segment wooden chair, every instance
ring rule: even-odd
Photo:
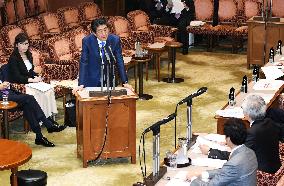
[[[79,5],[80,16],[81,18],[81,24],[85,29],[91,22],[91,21],[97,18],[102,16],[101,11],[96,3],[90,2],[84,2]]]
[[[15,9],[15,5],[13,0],[8,0],[4,2],[4,9],[5,23],[8,24],[12,24],[16,22],[17,22],[17,17]]]
[[[127,19],[129,20],[131,28],[132,31],[136,31],[153,32],[154,36],[154,42],[162,42],[173,41],[174,39],[174,33],[178,30],[175,28],[170,26],[158,25],[151,25],[149,17],[146,13],[140,10],[134,10],[136,11],[132,11],[127,14]]]
[[[64,8],[59,8],[57,11],[58,16],[60,20],[60,23],[62,30],[66,31],[80,27],[80,20],[79,9],[75,7],[62,7]]]
[[[54,35],[58,35],[62,33],[62,31],[59,25],[60,22],[58,17],[57,14],[49,12],[47,12],[40,15],[39,14],[39,18],[42,24],[44,29],[44,34],[43,32],[44,37],[48,38],[54,36]]]
[[[14,45],[15,37],[20,33],[24,32],[19,26],[13,25],[7,25],[9,26],[4,26],[0,31],[0,33],[3,39],[5,46],[5,50],[7,51],[8,55],[10,55],[14,49]]]

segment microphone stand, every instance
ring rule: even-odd
[[[104,51],[107,61],[107,66],[106,64],[107,72],[107,92],[111,91],[109,90],[110,88],[110,73],[109,75],[110,71],[110,65],[111,61],[108,53],[107,52],[105,46],[104,49],[103,47]]]
[[[264,45],[263,60],[263,67],[266,63],[266,58],[267,54],[266,50],[267,46],[267,36],[268,38],[267,29],[269,18],[269,7],[268,0],[266,0],[266,6],[264,9],[264,0],[263,1],[263,12],[262,14],[264,22],[264,30],[265,34],[264,39]],[[272,8],[271,11],[272,12]],[[270,14],[272,15],[272,13]]]
[[[104,62],[102,54],[102,50],[104,49],[100,48],[100,51],[99,51],[101,59],[101,75],[100,79],[101,87],[101,92],[103,92],[103,88],[104,76],[104,72],[103,74],[104,70]]]
[[[187,132],[186,136],[187,150],[189,149],[190,144],[192,137],[192,98],[188,100],[187,103]]]
[[[152,129],[153,133],[153,153],[152,157],[153,161],[153,171],[149,177],[144,178],[144,181],[147,186],[154,186],[164,175],[167,171],[167,169],[165,166],[161,166],[160,168],[160,126],[158,126]]]
[[[113,58],[113,62],[110,64],[112,64],[112,68],[113,80],[112,85],[113,83],[113,90],[115,90],[115,84],[116,80],[115,69],[116,59],[112,51],[111,46],[108,46],[110,52]]]

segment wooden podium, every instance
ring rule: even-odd
[[[247,61],[247,68],[249,69],[252,64],[263,66],[265,65],[263,61],[264,55],[264,45],[266,42],[266,54],[265,63],[267,63],[268,62],[269,50],[272,46],[275,50],[279,39],[280,40],[284,41],[284,18],[279,18],[273,17],[268,19],[266,30],[265,29],[265,22],[264,22],[262,17],[256,16],[253,17],[247,21],[248,27],[248,40]]]
[[[108,101],[106,96],[102,97],[88,97],[88,91],[83,91],[77,94],[76,99],[76,119],[77,127],[76,125],[77,145],[77,157],[83,159],[83,167],[86,168],[88,161],[93,160],[97,157],[102,148],[104,142],[106,123],[107,118],[107,134],[105,146],[100,158],[104,158],[131,157],[131,163],[136,164],[136,99],[138,98],[136,94],[130,91],[126,95],[114,97],[111,97],[111,103],[108,107]]]

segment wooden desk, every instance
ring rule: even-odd
[[[0,155],[0,170],[4,170],[11,169],[11,185],[13,186],[17,186],[17,179],[16,174],[18,170],[18,166],[19,166],[25,163],[30,160],[32,156],[32,152],[31,148],[27,145],[23,143],[16,141],[9,140],[5,139],[0,139],[0,148],[1,146]]]
[[[235,107],[240,107],[243,101],[243,100],[248,94],[253,93],[258,93],[273,94],[273,98],[271,99],[269,103],[267,103],[267,108],[273,107],[277,107],[278,102],[277,104],[278,97],[282,92],[284,88],[284,84],[279,90],[275,91],[259,91],[253,90],[253,87],[254,83],[252,82],[251,81],[248,85],[248,93],[243,93],[239,92],[236,96],[236,103]],[[229,119],[227,118],[216,115],[215,118],[216,120],[217,118],[217,133],[220,134],[224,134],[223,131],[225,122]],[[249,123],[247,119],[245,118],[241,119],[243,120],[247,128],[249,128]],[[221,109],[223,110],[229,107],[228,103]]]
[[[96,159],[102,148],[105,136],[106,122],[107,119],[107,134],[105,146],[100,158],[131,157],[131,163],[136,164],[136,99],[138,98],[136,94],[128,90],[128,95],[111,97],[111,103],[109,106],[107,96],[101,97],[88,97],[88,90],[83,90],[85,91],[78,92],[76,96],[76,117],[77,153],[77,157],[83,159],[83,168],[87,167],[88,161]]]
[[[264,64],[268,62],[269,50],[272,47],[276,47],[278,40],[280,40],[284,41],[284,18],[276,19],[272,19],[267,23],[266,32],[265,29],[265,23],[262,19],[262,17],[256,16],[254,17],[253,17],[247,21],[248,27],[248,41],[247,62],[247,68],[249,69],[252,64],[258,65],[260,66],[264,66]],[[264,54],[264,44],[266,44],[266,54],[265,63],[263,62]]]
[[[4,138],[9,139],[9,129],[8,114],[8,110],[12,109],[16,107],[17,107],[17,103],[12,101],[9,101],[7,105],[3,104],[3,101],[0,101],[0,110],[3,110],[4,116],[4,123],[3,127],[4,131]],[[2,129],[1,131],[1,125],[0,128],[0,138],[2,137],[1,133]],[[2,123],[1,124],[2,126]]]

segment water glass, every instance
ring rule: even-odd
[[[170,165],[171,168],[172,166],[173,170],[176,170],[177,166],[177,155],[176,154],[172,154],[172,156],[171,156],[169,161]]]
[[[8,94],[2,94],[3,101],[2,99],[3,102],[1,103],[4,105],[8,105],[9,104],[8,99]]]

